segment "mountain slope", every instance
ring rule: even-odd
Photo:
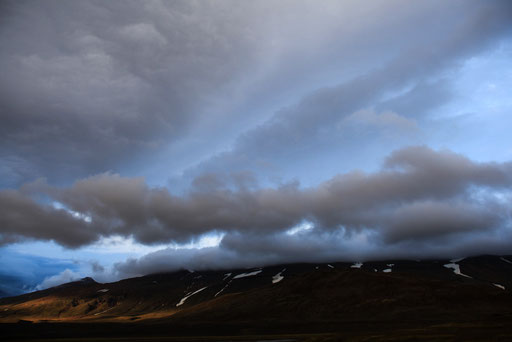
[[[181,327],[230,327],[230,332],[242,327],[248,331],[303,331],[330,331],[350,323],[352,327],[363,322],[374,325],[385,324],[392,326],[406,323],[410,326],[422,326],[426,324],[499,324],[512,321],[512,265],[510,257],[482,256],[460,260],[404,261],[397,260],[359,264],[348,263],[279,265],[259,269],[197,272],[185,271],[150,275],[107,284],[100,284],[89,278],[45,290],[0,300],[0,322],[71,322],[94,323],[119,322],[158,325],[172,324]]]

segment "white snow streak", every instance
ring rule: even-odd
[[[109,291],[109,289],[101,289],[96,292],[98,292],[105,293]]]
[[[233,278],[233,279],[237,279],[247,277],[256,275],[262,272],[262,270],[257,270],[252,272],[239,274],[234,277]]]
[[[178,307],[184,304],[187,299],[192,296],[202,291],[208,287],[204,287],[192,293],[188,294],[180,300],[180,302],[176,304],[176,307]]]
[[[335,267],[329,264],[327,264],[328,267],[333,269]]]
[[[355,263],[349,267],[353,268],[361,268],[363,265],[363,263],[357,262]]]
[[[472,278],[471,276],[461,273],[459,265],[453,262],[452,263],[446,264],[443,266],[446,268],[450,268],[454,270],[453,272],[457,275],[463,276],[468,278]]]
[[[505,257],[500,257],[501,260],[507,263],[512,264],[512,261],[509,260],[504,258]]]
[[[226,289],[230,284],[232,280],[230,280],[223,288],[214,295],[214,297],[216,297]]]
[[[224,276],[223,281],[224,281],[232,275],[232,273],[226,273]]]
[[[391,273],[392,271],[392,267],[393,269],[394,264],[386,264],[389,268],[383,270],[382,272],[387,273]]]
[[[279,282],[285,278],[281,275],[285,270],[286,272],[286,268],[284,269],[280,272],[274,276],[272,278],[272,283],[274,284]]]
[[[499,284],[493,283],[493,285],[503,290],[505,290],[505,287],[504,286]]]

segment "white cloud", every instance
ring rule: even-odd
[[[59,285],[77,280],[83,276],[69,269],[65,269],[65,270],[53,276],[47,277],[40,284],[35,287],[35,290],[42,290]]]

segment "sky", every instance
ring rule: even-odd
[[[294,262],[357,261],[392,258],[446,258],[485,254],[512,254],[512,140],[509,132],[512,127],[512,2],[504,0],[362,1],[265,0],[169,1],[6,1],[0,2],[0,268],[0,295],[37,290],[89,276],[103,282],[163,271],[240,268]]]

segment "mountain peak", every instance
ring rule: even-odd
[[[97,283],[93,278],[89,277],[85,277],[81,279],[80,278],[80,282],[87,283]]]

